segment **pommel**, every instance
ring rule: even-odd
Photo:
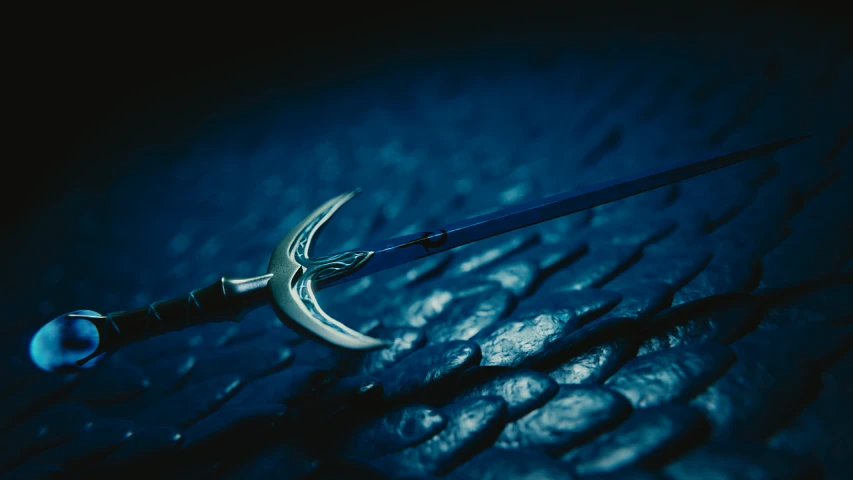
[[[68,313],[55,318],[43,326],[32,338],[29,350],[31,359],[35,365],[45,371],[59,373],[73,373],[95,366],[105,357],[105,353],[91,357],[98,349],[100,342],[99,330],[92,320],[105,318],[96,312],[87,310],[81,310]]]

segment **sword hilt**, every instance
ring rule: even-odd
[[[240,321],[246,313],[269,302],[269,291],[266,286],[273,274],[245,279],[232,279],[224,277],[210,285],[170,300],[156,302],[138,309],[102,315],[91,310],[79,310],[62,315],[45,324],[33,337],[30,344],[30,355],[33,362],[41,369],[52,372],[69,373],[93,367],[114,351],[127,344],[144,340],[151,337],[207,323],[226,321]]]

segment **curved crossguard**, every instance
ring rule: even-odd
[[[283,239],[272,254],[268,270],[273,276],[268,283],[279,318],[289,326],[303,334],[332,345],[349,349],[364,350],[385,346],[386,342],[361,334],[331,317],[320,307],[314,292],[333,280],[349,275],[367,263],[373,255],[374,251],[350,251],[324,257],[312,258],[310,254],[315,237],[338,209],[361,191],[355,190],[329,200],[306,218]]]

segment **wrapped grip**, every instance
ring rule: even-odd
[[[207,286],[194,290],[187,294],[170,300],[156,302],[139,309],[111,314],[99,321],[95,321],[100,337],[100,346],[103,351],[113,351],[125,344],[140,341],[150,337],[167,333],[198,325],[229,320],[238,320],[245,307],[227,296],[223,286],[224,279]]]

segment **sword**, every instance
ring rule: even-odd
[[[332,198],[314,211],[289,232],[272,252],[267,274],[245,279],[222,278],[214,283],[174,299],[156,302],[142,308],[103,315],[91,310],[78,310],[54,318],[34,334],[30,343],[30,357],[35,365],[48,372],[69,373],[91,368],[124,345],[169,332],[210,322],[231,321],[239,322],[248,312],[270,303],[280,321],[300,334],[328,345],[349,350],[371,350],[386,347],[387,342],[360,333],[328,315],[318,303],[315,292],[323,288],[349,281],[464,245],[635,195],[681,181],[750,159],[767,155],[808,138],[814,134],[808,133],[709,158],[647,171],[575,191],[567,192],[521,204],[452,224],[441,229],[379,241],[353,250],[317,257],[311,255],[315,238],[331,217],[361,190],[355,190]]]

